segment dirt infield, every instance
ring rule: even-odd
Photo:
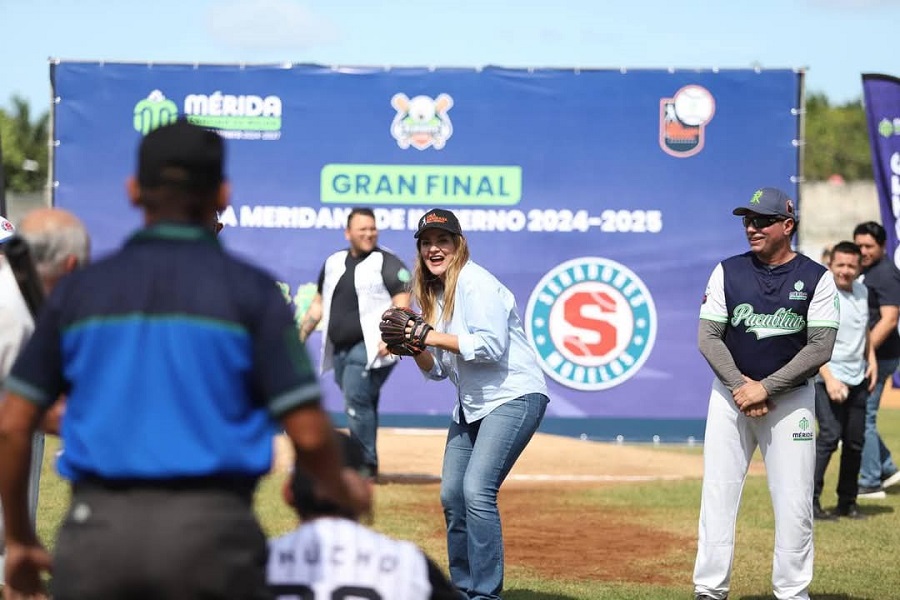
[[[559,485],[593,487],[643,481],[702,478],[702,455],[641,446],[592,442],[538,433],[520,458],[500,492],[501,513],[510,517],[503,522],[507,561],[548,577],[669,584],[687,568],[693,556],[694,537],[673,535],[643,523],[637,510],[588,507],[566,501],[567,496],[558,493]],[[378,439],[382,478],[385,483],[401,485],[410,483],[435,485],[439,480],[446,430],[381,429]],[[435,524],[435,535],[439,537],[443,520],[439,503],[435,501],[415,508],[413,512]],[[279,440],[279,468],[285,468],[291,461],[285,440]],[[680,568],[659,569],[659,560],[675,561]],[[541,544],[534,544],[534,531],[541,531]],[[751,471],[759,474],[762,470],[755,462]],[[652,556],[655,564],[647,564]]]
[[[509,475],[508,484],[543,484],[615,482],[630,482],[660,480],[676,480],[702,477],[702,455],[645,446],[595,442],[560,436],[537,433]],[[381,473],[386,482],[416,482],[439,481],[446,431],[434,429],[380,429],[378,440]],[[275,471],[283,471],[290,465],[291,457],[286,440],[278,437]],[[761,468],[755,462],[751,472],[760,474]]]
[[[515,516],[504,521],[504,533],[507,562],[550,577],[670,585],[690,571],[697,539],[692,535],[678,536],[643,523],[639,509],[588,507],[565,500],[567,496],[558,493],[558,485],[593,487],[645,481],[700,479],[702,475],[702,455],[672,448],[594,442],[538,433],[520,458],[500,492],[500,504],[503,515]],[[439,481],[446,430],[381,429],[378,440],[383,480],[390,484],[418,483],[435,484]],[[414,512],[435,523],[434,535],[439,537],[443,518],[437,501],[415,508]],[[276,469],[285,469],[292,459],[286,441],[278,439]],[[888,389],[882,403],[886,409],[900,409],[900,390]],[[751,466],[751,475],[764,475],[762,462],[756,459]],[[534,544],[534,531],[541,531],[541,544]]]
[[[570,502],[571,496],[561,495],[556,487],[543,484],[527,483],[503,486],[499,500],[502,515],[506,562],[535,574],[553,579],[616,581],[666,585],[676,583],[690,566],[695,546],[695,537],[674,535],[640,523],[641,514],[633,509],[610,509]],[[439,503],[435,501],[412,506],[409,512],[434,525],[431,534],[443,546],[443,517]],[[538,531],[540,544],[534,543]],[[432,497],[438,497],[436,488]]]
[[[501,513],[514,517],[504,521],[505,548],[508,562],[550,577],[670,584],[671,577],[680,575],[680,570],[654,568],[647,564],[648,557],[670,557],[674,560],[694,546],[693,538],[676,536],[642,524],[634,510],[590,508],[564,501],[566,497],[557,492],[559,485],[593,487],[623,482],[700,478],[702,474],[702,455],[672,452],[646,447],[593,442],[538,433],[518,461],[500,493]],[[382,479],[389,484],[420,483],[433,484],[439,481],[446,430],[381,429],[378,440]],[[443,520],[439,504],[435,502],[415,508],[413,512],[433,521],[438,536]],[[290,464],[291,457],[285,440],[279,439],[277,468],[283,469]],[[534,545],[534,531],[541,531],[541,544]]]
[[[641,514],[635,510],[589,507],[564,501],[566,497],[551,486],[536,487],[530,484],[504,487],[501,491],[499,502],[504,519],[503,528],[507,564],[521,566],[548,578],[582,580],[627,581],[638,583],[668,585],[678,581],[693,559],[695,537],[674,535],[649,524],[641,524]],[[659,568],[664,561],[669,564],[680,563],[679,568]],[[535,544],[535,532],[540,532],[540,543]]]
[[[511,472],[508,482],[555,483],[602,482],[697,478],[702,477],[702,458],[698,455],[668,453],[644,447],[593,442],[539,433],[533,439]],[[416,482],[439,481],[446,431],[433,429],[380,429],[378,440],[381,476],[388,482]],[[286,471],[292,459],[288,443],[283,436],[276,439],[276,471]]]
[[[644,524],[636,510],[602,508],[566,501],[569,496],[557,493],[559,486],[595,487],[627,482],[700,478],[702,474],[702,456],[698,453],[668,452],[650,447],[593,442],[538,433],[518,461],[500,492],[501,513],[509,517],[503,522],[507,561],[548,577],[668,584],[685,569],[660,569],[647,565],[648,557],[678,561],[693,550],[694,539],[670,534]],[[398,482],[408,478],[439,480],[446,431],[386,430],[379,435],[379,449],[384,472],[389,481]],[[423,507],[422,512],[432,513],[437,523],[443,523],[439,506]],[[535,531],[541,531],[541,544],[534,544]]]
[[[594,442],[540,433],[535,436],[510,474],[509,483],[540,483],[617,482],[697,478],[702,478],[702,458],[699,453],[667,452],[664,447],[654,448],[648,446]],[[419,480],[439,480],[446,431],[442,429],[380,429],[378,442],[382,473],[388,481]],[[283,437],[276,439],[275,471],[285,471],[290,464],[291,456],[288,443]],[[900,409],[900,390],[887,387],[882,400],[882,407],[886,409]],[[765,472],[756,461],[751,468],[751,473],[758,474]]]
[[[644,447],[592,442],[565,437],[538,433],[533,439],[511,472],[508,481],[517,483],[564,482],[635,481],[657,479],[681,479],[702,476],[702,458],[698,455],[666,453]],[[410,430],[386,429],[379,433],[379,450],[383,473],[389,480],[407,478],[437,478],[440,472],[446,432],[442,430]]]

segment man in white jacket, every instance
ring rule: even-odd
[[[392,306],[408,306],[410,273],[402,261],[393,254],[377,246],[378,234],[374,212],[368,208],[354,208],[349,215],[345,235],[350,247],[334,253],[327,258],[319,274],[317,293],[301,321],[300,336],[304,342],[321,322],[323,333],[320,374],[334,370],[335,380],[343,393],[351,438],[361,446],[370,474],[375,477],[379,471],[376,445],[380,391],[398,358],[389,353],[381,340],[379,326],[383,312]]]

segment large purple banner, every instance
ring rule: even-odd
[[[864,103],[872,153],[873,172],[879,199],[882,221],[887,233],[887,252],[900,268],[900,252],[898,252],[898,228],[900,228],[900,78],[878,74],[863,74]]]
[[[418,218],[434,205],[457,212],[476,261],[492,271],[511,289],[550,386],[549,422],[566,420],[574,431],[593,437],[701,437],[712,374],[695,347],[698,310],[706,280],[718,260],[747,248],[740,223],[730,212],[761,186],[777,186],[796,196],[798,107],[803,74],[790,70],[637,70],[337,68],[308,65],[160,65],[65,62],[54,65],[54,202],[83,216],[92,234],[97,255],[114,250],[140,220],[122,195],[140,137],[160,124],[181,116],[215,130],[228,139],[228,170],[234,191],[221,240],[232,250],[272,271],[299,315],[308,308],[324,258],[346,245],[342,229],[353,206],[370,206],[376,211],[381,243],[412,265],[415,249],[412,233]],[[427,382],[408,359],[395,369],[383,391],[381,412],[386,418],[447,419],[456,393],[449,382]],[[323,377],[329,410],[342,412],[342,399],[329,373]],[[321,331],[309,338],[308,347],[318,361]]]
[[[881,218],[886,231],[886,252],[900,268],[900,232],[900,151],[900,78],[881,74],[863,74],[864,103],[872,153],[873,174],[878,194]],[[894,373],[893,384],[895,388],[900,388],[900,373]]]

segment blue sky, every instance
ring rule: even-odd
[[[860,73],[879,72],[900,76],[900,53],[896,52],[897,27],[900,22],[900,0],[707,0],[653,1],[551,0],[153,0],[0,0],[0,107],[7,107],[14,92],[25,97],[36,111],[48,109],[51,100],[47,58],[118,61],[187,62],[299,62],[335,65],[573,67],[616,68],[807,67],[807,90],[825,92],[833,102],[842,103],[861,96]]]

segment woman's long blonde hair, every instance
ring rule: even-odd
[[[414,269],[413,283],[411,292],[414,300],[421,308],[424,320],[431,324],[435,324],[439,316],[446,322],[450,320],[453,314],[455,306],[455,292],[460,271],[470,258],[470,254],[466,239],[460,235],[452,234],[455,249],[455,253],[447,267],[444,280],[432,275],[427,266],[420,251],[421,240],[416,240],[417,257]],[[443,311],[439,310],[437,301],[442,289],[443,291],[444,304]]]

